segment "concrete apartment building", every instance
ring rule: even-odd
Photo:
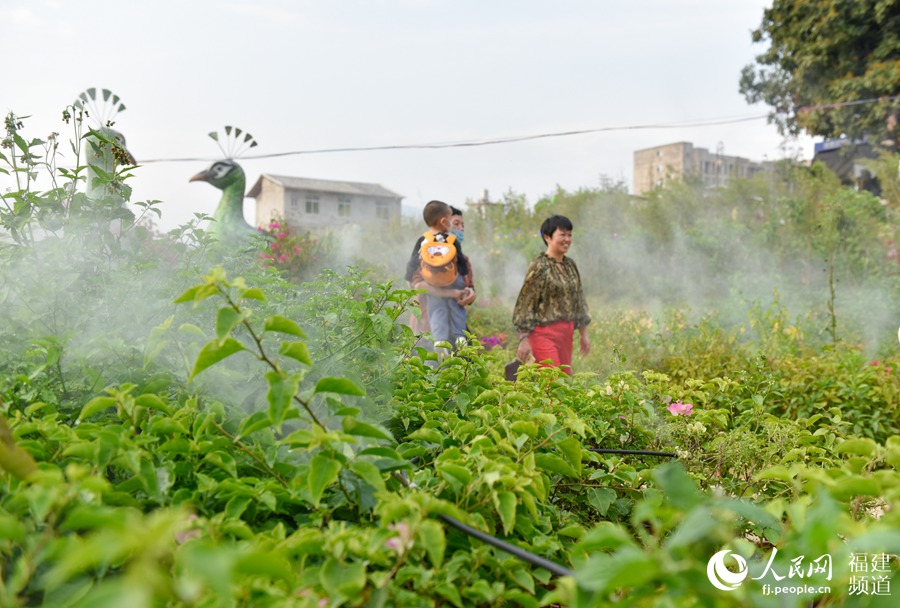
[[[756,162],[740,157],[724,155],[721,145],[716,152],[711,152],[707,149],[696,147],[690,142],[678,142],[636,151],[634,153],[634,195],[642,195],[673,181],[680,181],[688,177],[700,178],[707,187],[725,186],[730,179],[748,178],[758,173],[771,170],[772,162]]]
[[[380,222],[387,224],[400,219],[402,197],[378,184],[318,179],[262,174],[246,195],[256,200],[256,222],[258,226],[266,226],[274,218],[283,218],[299,230],[311,230],[349,225],[376,225]]]

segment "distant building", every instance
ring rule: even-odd
[[[757,173],[771,171],[772,162],[756,162],[740,157],[724,155],[722,145],[713,153],[704,148],[699,148],[688,142],[678,142],[641,150],[634,152],[634,194],[642,195],[673,181],[681,181],[688,177],[698,178],[708,187],[724,186],[732,179],[750,178]]]
[[[870,170],[861,163],[863,159],[877,158],[877,152],[867,139],[852,141],[846,138],[827,140],[814,144],[814,153],[813,162],[820,162],[824,164],[838,176],[844,185],[852,186],[859,190],[867,190],[879,196],[881,190],[880,185]]]
[[[265,227],[272,219],[282,218],[288,221],[291,225],[304,230],[355,224],[375,224],[383,222],[399,221],[401,213],[401,201],[403,197],[377,184],[359,182],[339,181],[262,174],[247,194],[248,197],[256,199],[256,225]]]

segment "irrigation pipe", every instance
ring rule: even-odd
[[[440,520],[464,533],[533,565],[547,570],[557,576],[574,576],[573,571],[561,565],[497,538],[465,524],[450,516],[438,513],[437,516]],[[588,451],[599,453],[641,455],[677,458],[676,453],[641,450],[608,449],[592,448]],[[418,489],[417,485],[408,478],[405,471],[401,471],[394,476],[406,487],[410,489]]]
[[[511,554],[531,564],[545,569],[558,576],[571,576],[575,573],[566,567],[485,533],[465,524],[450,516],[438,513],[437,517],[449,525],[461,531],[503,551]],[[404,470],[395,474],[395,478],[399,480],[404,486],[410,489],[418,489],[417,485],[408,478]]]

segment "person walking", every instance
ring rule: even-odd
[[[573,226],[569,219],[560,215],[553,215],[545,220],[541,227],[541,237],[546,247],[546,251],[537,256],[529,266],[513,312],[513,323],[517,330],[520,341],[516,352],[518,359],[524,363],[531,356],[540,364],[561,367],[571,377],[574,330],[579,330],[579,351],[583,356],[590,353],[590,343],[587,331],[590,319],[579,272],[574,261],[565,255],[571,245]]]

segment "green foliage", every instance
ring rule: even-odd
[[[0,604],[7,606],[433,606],[761,605],[852,604],[850,591],[850,552],[897,554],[900,448],[897,418],[896,354],[886,353],[875,363],[848,340],[823,348],[815,330],[822,317],[792,317],[780,303],[752,305],[745,319],[677,308],[657,315],[632,309],[597,316],[590,330],[595,354],[577,363],[592,371],[570,378],[553,369],[524,366],[516,383],[502,381],[501,368],[513,355],[499,345],[486,353],[476,341],[443,359],[418,348],[404,319],[413,293],[372,280],[365,270],[327,271],[300,285],[257,263],[262,241],[235,252],[218,250],[194,221],[164,236],[141,224],[99,241],[80,231],[78,213],[57,233],[47,228],[0,250]],[[770,598],[756,579],[731,592],[718,591],[707,580],[708,559],[723,548],[745,557],[755,577],[771,555],[776,572],[787,573],[793,557],[831,554],[834,564],[831,594]],[[880,211],[863,195],[833,194],[822,177],[813,175],[808,198],[832,209],[826,229],[803,232],[817,251],[841,250],[855,266],[869,254],[845,244]],[[444,524],[446,515],[576,572],[560,578]],[[659,207],[663,194],[634,216],[621,192],[609,189],[600,207],[665,238],[662,220],[678,211]],[[592,191],[571,196],[561,191],[539,211],[566,210],[590,232]],[[487,328],[506,318],[496,309],[482,308],[472,325]],[[609,453],[619,449],[674,452],[678,463],[657,455]],[[715,252],[715,239],[692,231],[697,246]],[[666,201],[692,205],[689,186]],[[39,226],[40,199],[22,224]],[[509,208],[523,217],[529,212],[512,193]],[[806,193],[795,201],[800,219],[809,211]],[[896,561],[886,575],[895,583]]]
[[[769,41],[770,47],[756,58],[756,66],[745,66],[741,80],[741,91],[750,103],[763,101],[772,108],[771,118],[783,133],[796,133],[802,129],[813,135],[860,137],[867,134],[879,142],[887,137],[897,150],[897,129],[888,130],[887,117],[897,113],[897,102],[885,100],[869,105],[806,109],[807,107],[894,96],[900,88],[900,61],[896,58],[900,41],[900,5],[894,0],[868,0],[856,2],[797,0],[777,0],[765,12],[760,27],[752,33],[754,42]]]

